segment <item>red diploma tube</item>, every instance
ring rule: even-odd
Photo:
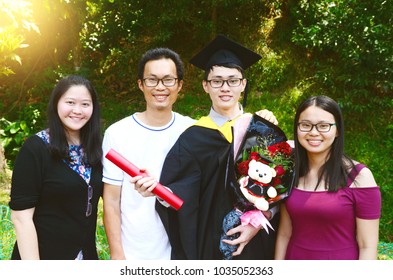
[[[140,175],[145,177],[148,175],[137,167],[117,152],[112,149],[111,148],[107,154],[106,153],[106,158],[112,162],[121,169],[128,174],[133,177]],[[171,205],[174,209],[179,210],[183,203],[183,201],[177,196],[159,183],[158,183],[156,187],[154,188],[153,193]]]

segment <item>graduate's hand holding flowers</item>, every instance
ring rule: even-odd
[[[261,228],[262,227],[255,227],[250,224],[246,224],[248,225],[240,225],[229,230],[226,234],[229,236],[239,233],[240,234],[238,238],[231,240],[227,239],[223,239],[222,241],[230,245],[235,246],[239,245],[237,249],[232,255],[233,256],[237,256],[241,254],[244,248],[258,232]],[[269,209],[268,211],[261,211],[266,218],[270,220],[272,216],[272,213]]]
[[[229,230],[227,233],[228,236],[238,233],[240,234],[238,238],[231,240],[222,240],[223,242],[233,246],[237,246],[238,244],[238,247],[236,251],[232,253],[232,256],[237,256],[241,254],[244,248],[258,232],[260,229],[249,224],[247,225],[240,225]]]
[[[266,109],[264,109],[254,113],[259,116],[276,125],[278,125],[278,121],[274,114],[270,111]]]

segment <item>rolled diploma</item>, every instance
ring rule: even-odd
[[[144,172],[143,172],[137,167],[113,149],[110,149],[108,153],[107,153],[105,157],[112,162],[121,169],[128,174],[133,177],[140,175],[144,177],[149,176]],[[155,188],[154,187],[153,193],[171,205],[174,209],[179,210],[183,204],[183,200],[181,199],[162,185],[159,182]]]

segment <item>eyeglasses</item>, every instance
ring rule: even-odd
[[[93,196],[93,189],[91,185],[89,183],[88,188],[88,195],[87,202],[86,217],[89,217],[91,215],[92,211],[92,207],[91,200]]]
[[[313,128],[316,127],[317,131],[320,132],[324,133],[329,132],[332,126],[336,125],[336,123],[321,123],[313,124],[306,122],[299,122],[298,125],[299,130],[303,132],[308,132],[312,131]]]
[[[236,87],[240,85],[243,79],[239,78],[232,78],[230,79],[225,80],[219,79],[215,79],[207,80],[207,81],[213,89],[214,88],[219,88],[223,86],[225,82],[230,87]]]
[[[161,79],[153,78],[147,78],[143,79],[144,83],[147,87],[156,87],[159,83],[161,81],[163,85],[167,87],[171,87],[175,85],[177,80],[179,80],[176,78],[168,77],[166,78]]]

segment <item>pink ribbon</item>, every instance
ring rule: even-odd
[[[265,229],[268,234],[269,232],[268,226],[269,227],[274,231],[274,230],[267,218],[264,216],[260,210],[251,210],[246,212],[240,217],[241,223],[242,225],[246,225],[250,224],[256,228],[258,228],[261,226]]]

